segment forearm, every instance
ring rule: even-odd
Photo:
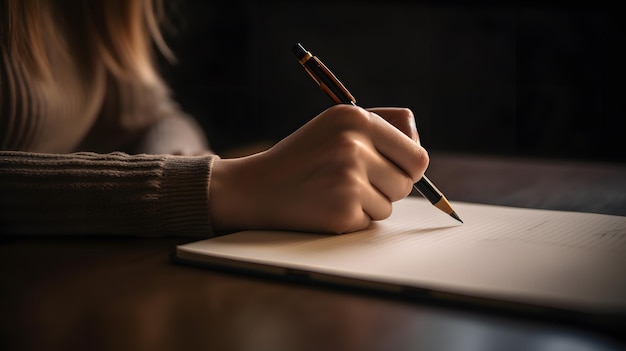
[[[0,151],[0,230],[6,234],[71,234],[102,234],[148,236],[178,235],[185,236],[211,236],[212,230],[208,208],[208,189],[212,162],[217,156],[130,155],[121,153],[104,154],[80,153],[59,155]]]

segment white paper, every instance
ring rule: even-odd
[[[460,224],[420,198],[408,198],[394,204],[393,215],[386,220],[374,223],[368,230],[342,235],[330,235],[264,231],[246,231],[179,246],[176,254],[182,258],[210,262],[215,257],[294,269],[397,286],[421,288],[449,293],[596,313],[626,313],[626,305],[626,217],[584,213],[525,209],[463,203],[451,203],[465,223]]]

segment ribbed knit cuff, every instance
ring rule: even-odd
[[[163,188],[162,201],[163,218],[162,222],[165,227],[162,231],[171,235],[197,237],[208,237],[214,235],[209,210],[209,198],[208,191],[211,174],[212,163],[219,156],[211,155],[204,156],[167,156],[165,162],[162,184]]]

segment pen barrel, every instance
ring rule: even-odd
[[[443,196],[435,186],[429,180],[425,175],[418,182],[413,185],[431,204],[435,204],[440,201]]]
[[[336,77],[320,60],[313,56],[303,63],[304,67],[311,76],[319,85],[322,90],[337,104],[354,104],[356,100],[345,87]]]

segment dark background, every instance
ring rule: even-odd
[[[624,42],[623,12],[617,9],[618,5],[600,1],[589,2],[584,5],[533,1],[299,1],[234,0],[226,2],[180,0],[166,3],[173,30],[166,30],[166,38],[179,60],[174,66],[161,60],[164,73],[183,109],[195,116],[206,130],[214,149],[219,152],[253,143],[279,140],[331,105],[330,100],[321,92],[300,66],[290,48],[298,41],[325,62],[352,92],[360,106],[407,106],[415,112],[423,146],[432,151],[441,151],[619,162],[626,162],[623,122],[626,115],[624,77],[626,57],[621,53]]]

